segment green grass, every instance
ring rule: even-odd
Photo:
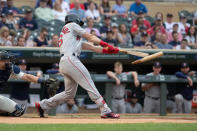
[[[145,123],[141,124],[0,124],[0,131],[196,131],[197,129],[197,124],[181,124],[163,123]]]

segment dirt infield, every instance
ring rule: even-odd
[[[131,115],[133,114],[126,115],[128,114],[121,115],[121,118],[119,119],[101,119],[98,114],[74,114],[64,115],[66,114],[55,116],[49,116],[45,118],[40,118],[34,114],[35,115],[24,115],[24,116],[19,118],[15,117],[0,117],[0,123],[15,124],[91,124],[101,123],[105,124],[112,123],[110,124],[117,123],[197,123],[197,116],[196,114],[190,115],[175,115],[167,116],[163,117],[155,115]]]

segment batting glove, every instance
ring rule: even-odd
[[[119,51],[119,49],[112,46],[112,47],[103,48],[102,52],[105,54],[117,54]]]

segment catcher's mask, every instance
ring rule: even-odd
[[[14,57],[15,56],[11,54],[4,50],[2,51],[0,51],[0,61],[6,61],[5,64],[5,69],[11,69],[11,65],[14,64],[14,59],[15,61]]]

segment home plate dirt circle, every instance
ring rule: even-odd
[[[77,114],[71,115],[70,114],[68,115],[62,114],[64,115],[53,116],[49,116],[45,118],[41,118],[35,115],[25,115],[22,117],[0,117],[0,123],[15,124],[106,124],[121,123],[119,124],[128,123],[197,123],[197,117],[194,113],[194,115],[184,116],[171,116],[163,117],[152,115],[154,116],[140,115],[136,115],[132,116],[131,114],[127,115],[123,115],[120,119],[103,119],[99,118],[98,114],[90,114],[92,115],[85,114],[81,115]]]

